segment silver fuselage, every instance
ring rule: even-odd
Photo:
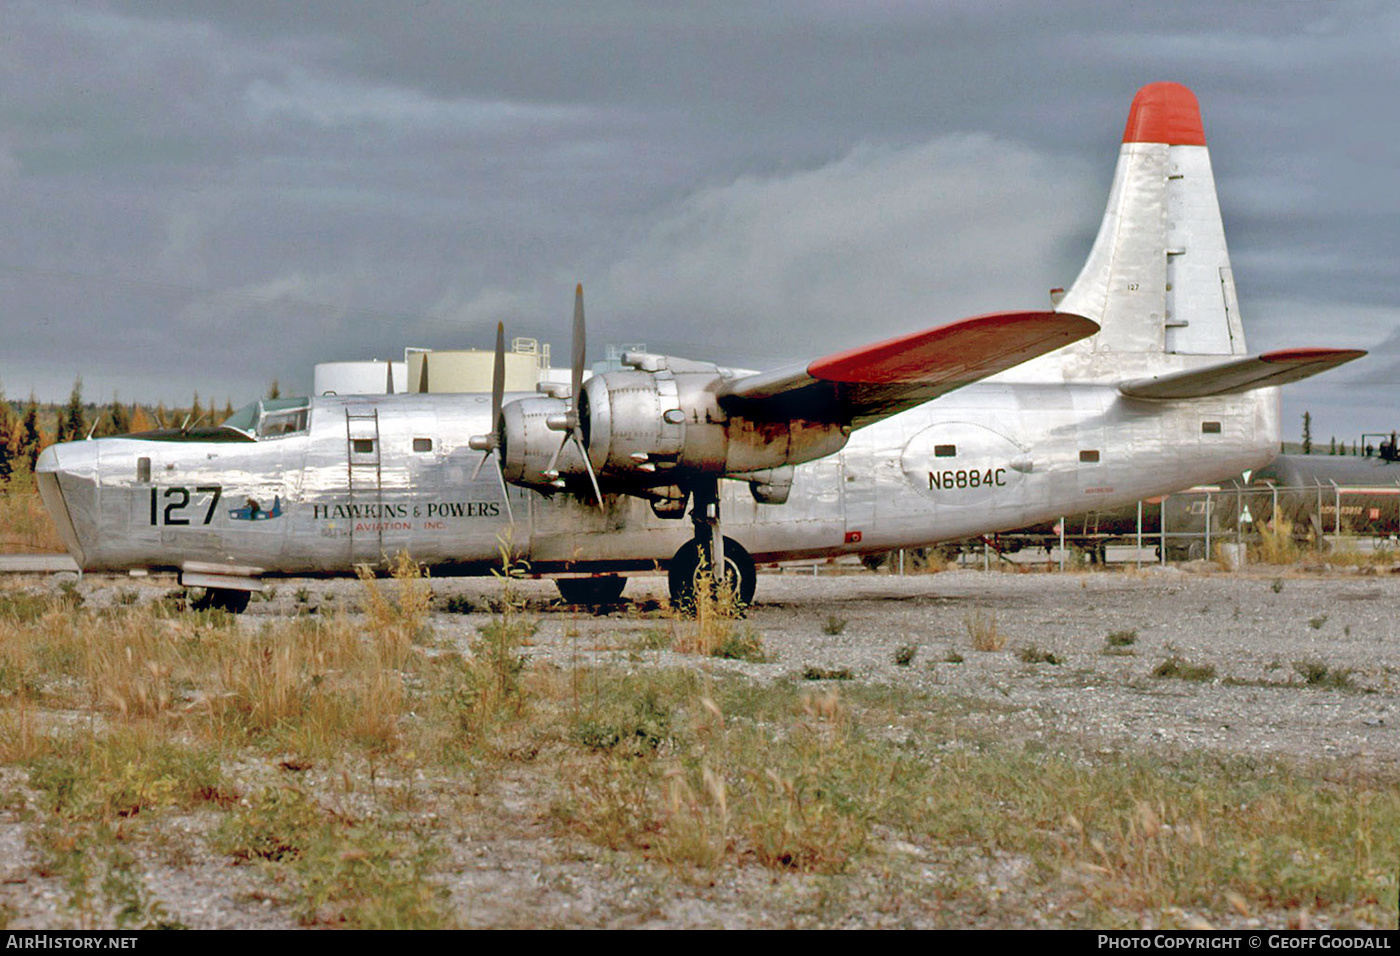
[[[40,488],[73,555],[85,570],[160,569],[247,576],[345,573],[403,552],[425,565],[461,573],[484,572],[499,562],[503,543],[539,571],[615,571],[663,566],[693,533],[690,521],[658,518],[642,498],[605,493],[604,509],[568,493],[547,495],[501,482],[491,462],[472,479],[482,453],[468,449],[468,436],[490,431],[489,399],[475,395],[322,397],[312,400],[308,429],[295,434],[230,443],[109,438],[54,446],[40,459]],[[797,467],[790,498],[784,505],[758,504],[744,481],[723,481],[723,530],[762,563],[882,550],[1010,529],[1093,508],[1106,508],[1263,466],[1280,447],[1277,390],[1157,404],[1123,398],[1111,384],[1023,383],[991,379],[857,431],[841,452]]]

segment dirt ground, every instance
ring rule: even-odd
[[[528,651],[533,662],[567,669],[598,663],[631,671],[675,665],[741,675],[756,684],[799,679],[811,669],[849,673],[852,684],[905,689],[909,700],[954,698],[987,704],[968,707],[963,726],[986,736],[1090,754],[1177,754],[1197,752],[1330,763],[1349,772],[1393,777],[1400,768],[1400,671],[1395,614],[1400,576],[1385,569],[1226,573],[1205,566],[1087,573],[948,572],[902,576],[886,573],[764,574],[744,624],[761,637],[768,663],[720,660],[636,647],[656,620],[640,612],[664,598],[664,577],[629,581],[629,607],[600,614],[556,606],[550,581],[525,581],[519,586],[539,624]],[[727,865],[697,879],[630,853],[581,844],[552,825],[548,809],[560,796],[558,782],[538,763],[521,763],[441,799],[463,814],[445,839],[455,862],[448,885],[456,925],[510,927],[911,927],[1079,925],[1051,898],[1022,887],[1025,861],[1012,857],[970,861],[938,858],[890,833],[876,833],[885,862],[834,878]],[[298,923],[255,867],[233,867],[202,850],[205,823],[172,817],[161,854],[151,853],[145,884],[183,924],[198,927],[287,927]],[[72,916],[60,878],[40,873],[27,837],[34,815],[13,800],[0,813],[0,895],[11,928],[67,925]],[[484,608],[499,584],[470,579],[434,581],[433,629],[440,643],[467,645],[490,615]],[[245,628],[325,600],[353,604],[358,581],[283,581],[245,614]],[[171,581],[86,578],[79,585],[90,606],[170,589]],[[979,906],[949,909],[930,888],[953,874],[976,885]],[[1163,680],[1153,672],[1170,660],[1215,671],[1200,680]],[[998,651],[974,650],[971,633],[991,625],[1003,643]],[[1309,664],[1346,677],[1343,686],[1307,685]],[[1298,915],[1240,913],[1236,925],[1277,925]],[[24,790],[23,771],[9,767],[0,783],[7,792]],[[466,614],[443,610],[452,598],[484,609]],[[249,778],[272,771],[250,767]]]

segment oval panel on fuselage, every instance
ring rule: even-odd
[[[983,504],[1015,489],[1024,478],[1025,450],[1009,437],[972,422],[953,421],[936,423],[918,432],[906,444],[901,455],[901,465],[906,481],[923,495],[940,505],[967,506]]]

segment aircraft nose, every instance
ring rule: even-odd
[[[94,515],[96,504],[96,479],[97,453],[90,443],[70,443],[48,447],[38,456],[35,471],[41,497],[66,547],[80,568],[86,566],[84,550],[75,525],[75,516],[79,522]]]

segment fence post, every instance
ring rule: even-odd
[[[1159,562],[1161,566],[1165,566],[1167,562],[1167,504],[1170,497],[1164,495],[1160,501],[1159,540]]]
[[[1320,479],[1314,478],[1317,488],[1316,526],[1318,539],[1317,543],[1320,551],[1322,543],[1321,539],[1325,532],[1325,521],[1323,513],[1322,498],[1323,487]]]
[[[1143,504],[1140,498],[1137,503],[1136,547],[1135,554],[1135,567],[1140,568],[1141,563],[1143,508]]]
[[[1211,532],[1212,510],[1212,501],[1211,492],[1207,491],[1205,503],[1205,527],[1204,550],[1204,560],[1210,560],[1211,552]]]

